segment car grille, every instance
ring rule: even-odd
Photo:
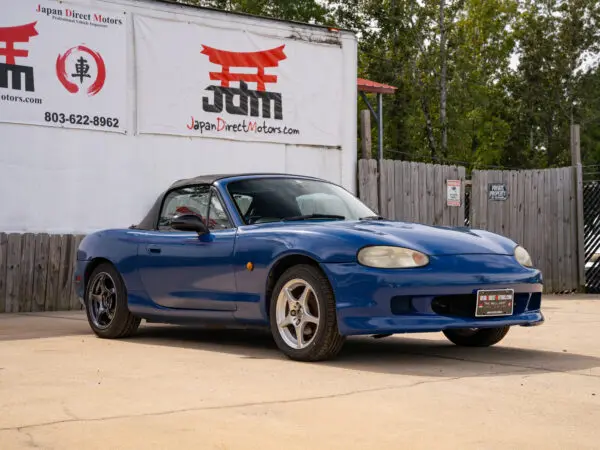
[[[475,317],[476,294],[459,294],[459,295],[434,296],[431,302],[431,309],[437,314],[446,316],[463,317],[470,318]],[[529,311],[536,311],[540,310],[541,304],[541,293],[515,293],[515,301],[513,315],[517,315]],[[391,299],[391,308],[392,314],[399,315],[415,313],[416,309],[413,306],[413,297],[409,296],[396,296]]]
[[[470,294],[466,295],[460,295],[438,296],[433,298],[431,305],[433,311],[438,314],[443,315],[461,317],[475,317],[476,298],[476,294]],[[527,311],[539,310],[541,302],[541,294],[537,293],[531,294],[532,300],[529,305],[530,293],[515,293],[513,315],[521,314]],[[536,296],[539,299],[535,300]]]

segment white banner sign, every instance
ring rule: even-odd
[[[236,140],[331,146],[341,145],[344,113],[341,109],[343,76],[342,71],[342,48],[335,44],[309,43],[305,41],[262,36],[242,29],[222,28],[135,16],[134,21],[138,86],[138,120],[140,133],[167,134],[232,139]]]
[[[0,122],[44,125],[57,127],[93,129],[116,132],[126,132],[126,39],[127,17],[123,11],[93,9],[45,0],[17,0],[6,6],[0,16]]]

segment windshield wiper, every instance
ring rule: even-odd
[[[345,220],[345,216],[338,215],[320,214],[308,214],[310,215],[305,215],[297,216],[282,218],[282,221],[298,221],[311,219],[315,218],[316,219],[332,219]]]
[[[368,216],[359,218],[359,220],[385,220],[385,218],[381,216],[377,215],[372,215],[374,216]]]

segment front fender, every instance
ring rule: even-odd
[[[235,315],[238,320],[264,323],[268,323],[266,303],[266,292],[270,272],[283,259],[290,256],[301,256],[309,258],[319,264],[331,263],[352,262],[356,258],[351,256],[353,252],[343,250],[347,246],[341,237],[337,237],[307,230],[299,230],[294,232],[286,231],[247,229],[240,227],[237,234],[234,256],[234,266],[237,291],[237,310]],[[251,270],[247,264],[251,263]]]

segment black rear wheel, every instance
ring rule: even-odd
[[[87,318],[91,328],[98,337],[111,339],[128,337],[134,333],[140,325],[141,319],[135,316],[129,311],[127,303],[127,295],[124,283],[120,275],[113,265],[108,263],[103,263],[96,267],[91,274],[85,290],[85,302]]]
[[[507,334],[511,326],[506,326],[504,327],[491,328],[457,329],[443,330],[444,335],[453,343],[460,346],[475,347],[486,347],[494,345],[501,341]]]

